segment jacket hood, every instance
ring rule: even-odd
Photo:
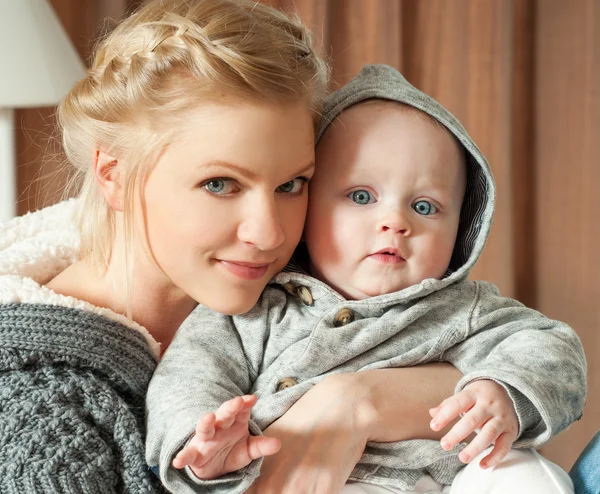
[[[437,120],[451,132],[466,150],[467,162],[467,184],[461,214],[456,243],[448,271],[436,289],[467,277],[469,272],[480,256],[489,235],[495,204],[495,186],[490,167],[485,158],[459,121],[448,111],[433,99],[414,87],[394,68],[384,65],[366,65],[356,77],[340,89],[330,95],[326,102],[317,138],[317,142],[330,125],[335,125],[335,121],[342,111],[352,106],[370,99],[377,99],[394,101],[409,105],[424,112]]]

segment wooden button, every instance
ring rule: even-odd
[[[278,392],[292,387],[298,384],[298,382],[295,378],[291,377],[288,377],[281,379],[278,384],[276,390]]]
[[[296,288],[292,283],[288,282],[282,285],[286,292],[293,296],[297,295],[296,294]]]
[[[355,317],[353,311],[347,308],[343,308],[336,315],[334,321],[334,327],[338,327],[346,325],[354,321]]]
[[[313,304],[314,300],[312,296],[311,292],[309,288],[305,286],[299,286],[296,288],[296,292],[301,301],[306,305],[310,306]]]

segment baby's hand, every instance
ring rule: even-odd
[[[275,454],[280,448],[280,440],[271,437],[250,435],[248,425],[252,408],[257,402],[256,396],[247,395],[241,397],[237,397],[222,404],[215,413],[207,413],[198,422],[194,436],[184,448],[177,454],[172,463],[173,467],[179,469],[188,465],[197,477],[204,480],[209,480],[244,467],[254,459]]]
[[[479,429],[477,435],[472,441],[459,455],[459,460],[466,464],[491,445],[494,444],[493,451],[480,461],[480,466],[485,469],[496,465],[502,461],[509,451],[517,437],[519,425],[517,416],[512,401],[504,388],[496,382],[489,380],[479,380],[469,384],[460,392],[446,399],[439,406],[428,410],[432,418],[431,425],[432,430],[440,430],[460,414],[465,414],[441,440],[441,445],[444,450],[450,450],[472,433]]]

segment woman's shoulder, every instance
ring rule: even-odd
[[[7,371],[18,370],[25,372],[42,372],[49,367],[67,367],[86,376],[91,372],[119,387],[126,387],[128,394],[137,394],[143,397],[149,380],[156,366],[156,357],[141,333],[119,322],[93,312],[59,305],[41,304],[13,303],[0,305],[0,369]]]
[[[131,482],[127,492],[154,492],[155,486],[152,476],[147,470],[144,459],[144,395],[156,362],[142,337],[115,322],[92,313],[66,307],[34,304],[0,304],[0,443],[0,492],[12,492],[10,485],[36,485],[40,492],[80,492],[74,487],[80,484],[95,492],[112,492],[125,482]]]

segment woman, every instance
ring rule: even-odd
[[[159,355],[167,347],[177,328],[198,302],[229,315],[251,309],[270,277],[284,267],[301,235],[306,206],[306,183],[314,168],[314,127],[326,89],[327,68],[311,47],[308,30],[280,12],[249,0],[155,0],[142,7],[99,44],[88,75],[71,90],[58,110],[65,152],[81,178],[80,198],[4,224],[0,237],[0,393],[0,492],[156,492],[160,486],[144,464],[144,394]],[[326,488],[353,468],[355,437],[429,437],[426,410],[452,391],[459,372],[435,367],[339,376],[318,386],[267,431],[274,435],[304,434],[315,449],[326,440],[341,454],[306,472],[307,459],[297,458],[286,472],[266,466],[262,479],[285,492],[285,483],[300,475],[309,485],[315,479]],[[211,212],[212,191],[243,190],[247,207],[217,217]],[[311,416],[311,400],[350,395],[352,400],[337,400],[325,415]],[[284,447],[277,459],[287,466],[294,453]],[[425,379],[440,389],[420,390]],[[69,227],[76,209],[78,230]],[[404,414],[400,425],[391,411]],[[350,426],[357,434],[339,434]],[[414,396],[408,405],[402,396]]]

